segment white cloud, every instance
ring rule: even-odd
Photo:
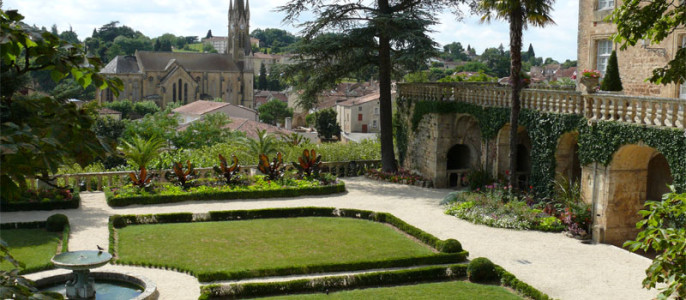
[[[194,35],[202,37],[211,29],[214,35],[227,35],[227,20],[228,0],[76,0],[4,0],[2,9],[18,9],[26,18],[26,23],[49,28],[55,23],[60,31],[68,30],[70,24],[81,40],[90,36],[94,28],[98,28],[112,21],[117,21],[143,33],[151,38],[167,33],[186,36]],[[543,28],[529,28],[523,35],[523,47],[525,51],[532,42],[537,56],[552,57],[560,62],[566,59],[576,60],[576,50],[578,7],[578,1],[562,0],[556,2],[552,16],[558,25],[550,25]],[[446,44],[456,41],[474,47],[478,53],[489,47],[496,47],[502,43],[507,49],[509,42],[509,31],[507,23],[495,20],[489,24],[481,24],[478,17],[469,15],[469,10],[463,10],[465,17],[462,22],[456,21],[453,14],[447,12],[437,15],[441,24],[434,26],[432,35],[439,44]],[[251,29],[260,28],[281,28],[296,34],[299,30],[290,25],[281,23],[285,15],[274,10],[279,6],[285,4],[288,0],[254,0],[250,2],[251,18]],[[305,21],[309,14],[301,17],[300,21]]]

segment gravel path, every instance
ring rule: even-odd
[[[443,189],[429,189],[378,182],[362,178],[350,178],[345,180],[348,192],[338,195],[222,202],[216,201],[176,203],[151,206],[131,206],[123,208],[112,208],[106,205],[104,193],[82,193],[82,207],[76,210],[1,213],[2,223],[44,220],[53,213],[63,213],[69,216],[72,232],[69,242],[69,250],[95,249],[96,245],[106,246],[108,242],[107,217],[113,214],[140,214],[178,212],[205,212],[213,210],[252,209],[276,207],[320,206],[363,209],[391,213],[409,223],[442,239],[455,238],[470,252],[470,258],[486,257],[508,270],[524,281],[555,298],[564,299],[652,299],[658,293],[654,290],[648,291],[640,287],[650,260],[613,246],[604,244],[588,245],[567,237],[560,233],[549,233],[500,229],[470,223],[444,214],[439,202],[450,191]],[[199,295],[199,283],[194,277],[177,272],[137,267],[108,265],[101,270],[120,270],[140,274],[149,278],[157,284],[161,299],[196,299]],[[28,275],[33,279],[61,272],[64,270],[53,270]]]

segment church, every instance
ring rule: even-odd
[[[108,102],[127,99],[134,102],[148,100],[154,101],[162,108],[171,103],[186,104],[202,99],[209,100],[219,98],[228,103],[253,108],[253,85],[254,75],[249,30],[250,13],[248,0],[235,0],[230,5],[228,13],[228,38],[226,50],[222,53],[195,53],[136,51],[133,56],[118,56],[113,59],[99,72],[104,75],[121,78],[124,88],[117,97],[109,90],[97,90],[96,100],[101,104]]]

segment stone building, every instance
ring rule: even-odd
[[[664,66],[675,57],[677,50],[681,47],[686,47],[686,28],[677,29],[660,43],[651,45],[649,41],[641,41],[635,46],[620,51],[618,44],[612,41],[611,36],[616,33],[616,24],[603,20],[621,3],[611,0],[580,0],[579,5],[578,42],[578,70],[596,69],[604,73],[612,50],[617,50],[618,66],[624,89],[624,94],[635,96],[647,96],[686,99],[686,85],[679,86],[672,84],[665,86],[648,83],[644,80],[651,76],[653,69]]]
[[[349,133],[376,133],[380,132],[379,113],[380,109],[379,102],[379,91],[371,94],[350,99],[336,104],[335,108],[337,113],[337,120],[341,127],[342,131]],[[392,95],[393,101],[395,98],[395,92]]]
[[[249,31],[249,23],[250,13],[247,1],[235,0],[230,5],[228,16],[228,42],[224,53],[191,53],[138,51],[132,56],[117,56],[100,71],[103,74],[120,78],[124,84],[124,88],[117,98],[108,90],[98,90],[96,96],[99,103],[128,99],[132,101],[153,100],[163,108],[169,103],[187,104],[200,99],[221,99],[225,102],[250,108],[253,108],[253,84],[254,76]]]

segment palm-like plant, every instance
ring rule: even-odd
[[[548,24],[554,24],[550,14],[554,0],[480,0],[477,4],[476,11],[482,15],[481,22],[489,22],[494,18],[504,20],[510,23],[510,53],[511,57],[510,78],[512,89],[510,126],[510,167],[509,182],[515,188],[517,188],[516,172],[516,162],[518,141],[517,136],[519,112],[520,112],[520,94],[522,86],[520,71],[521,73],[522,30],[530,24],[536,26],[542,27]]]
[[[159,156],[161,150],[165,145],[165,141],[155,136],[154,136],[149,139],[144,139],[139,136],[135,136],[131,141],[122,140],[122,144],[120,145],[119,149],[130,164],[135,165],[133,167],[144,168],[149,164],[151,160]]]
[[[257,129],[256,132],[258,139],[246,138],[246,142],[248,147],[248,154],[252,156],[257,156],[261,154],[270,155],[274,154],[278,152],[277,145],[278,147],[279,142],[274,136],[270,134],[265,130],[261,130]]]

